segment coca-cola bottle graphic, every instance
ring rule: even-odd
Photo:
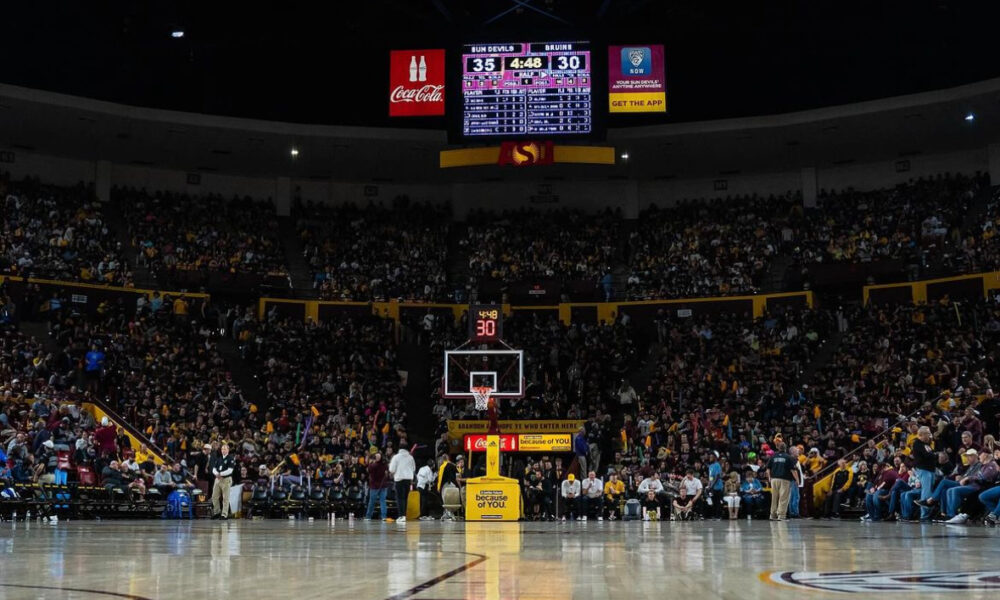
[[[426,82],[426,74],[427,68],[424,54],[422,55],[420,57],[418,72],[418,81],[422,82]]]
[[[412,54],[409,69],[409,81],[413,82],[417,81],[417,67],[416,56]]]

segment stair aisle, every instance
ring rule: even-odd
[[[289,272],[294,297],[298,298],[313,299],[318,297],[313,288],[313,271],[305,259],[304,254],[304,247],[298,234],[295,217],[279,217],[279,232],[284,244],[285,261]]]
[[[117,241],[121,246],[124,258],[133,271],[133,280],[136,287],[142,289],[156,289],[160,286],[152,273],[144,264],[139,262],[137,250],[133,247],[128,225],[124,218],[124,211],[112,205],[111,209],[106,211],[107,225],[109,229],[115,233]]]
[[[467,289],[470,280],[468,264],[468,247],[462,244],[467,235],[467,225],[463,222],[455,222],[450,225],[447,237],[447,250],[446,273],[450,291],[462,290],[459,295],[453,296],[453,300],[465,302],[469,300]]]
[[[246,400],[258,406],[261,415],[269,409],[269,401],[265,392],[250,366],[241,356],[238,345],[230,336],[224,336],[218,340],[218,348],[220,353],[225,360],[234,381],[242,392]]]
[[[407,383],[403,391],[407,417],[406,428],[411,442],[428,446],[428,450],[421,452],[420,457],[433,456],[437,420],[431,411],[432,406],[431,402],[432,384],[430,380],[430,371],[431,359],[428,347],[411,341],[400,343],[397,354],[399,369],[407,373]]]

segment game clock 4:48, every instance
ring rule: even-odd
[[[473,342],[494,342],[500,340],[502,336],[502,324],[503,314],[501,305],[478,305],[470,307],[469,318],[469,339]]]

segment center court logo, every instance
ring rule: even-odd
[[[992,591],[1000,591],[1000,571],[885,572],[875,571],[855,571],[851,572],[765,572],[760,574],[761,582],[808,591],[818,591],[865,594],[884,593],[906,593]]]

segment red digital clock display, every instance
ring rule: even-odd
[[[502,307],[498,305],[479,305],[470,308],[469,329],[469,337],[472,342],[490,342],[499,340],[502,336],[502,320],[503,318]]]

